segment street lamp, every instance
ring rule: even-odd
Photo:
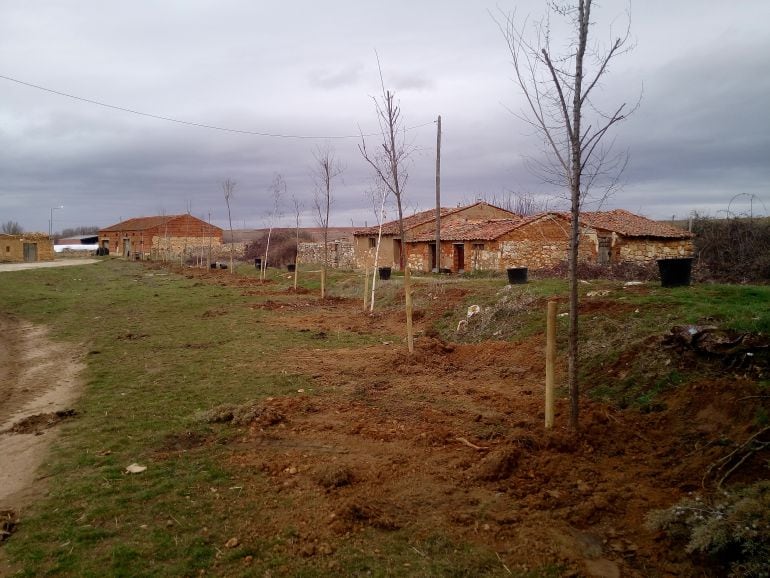
[[[51,237],[53,232],[53,211],[56,210],[62,209],[65,207],[62,205],[59,206],[50,208],[49,230],[48,236]]]

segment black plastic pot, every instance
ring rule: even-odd
[[[661,279],[661,286],[668,287],[689,286],[691,282],[692,258],[671,258],[667,259],[661,259],[657,260],[659,270]]]
[[[210,268],[212,269],[216,269],[218,265],[216,262],[214,262],[210,264]]]
[[[392,269],[391,267],[379,267],[378,270],[379,279],[382,280],[389,280],[391,275]]]
[[[294,272],[295,270],[295,264],[291,263],[293,264],[287,264],[287,270],[290,272]]]
[[[510,284],[526,284],[528,276],[528,268],[506,268],[509,285]]]
[[[228,267],[229,266],[225,263],[220,263],[219,266],[220,269],[227,269]]]

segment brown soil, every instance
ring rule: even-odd
[[[290,350],[280,359],[265,361],[264,370],[308,375],[316,386],[311,391],[265,400],[262,412],[280,414],[281,420],[255,420],[232,446],[232,467],[263,470],[270,478],[268,493],[254,496],[264,510],[259,522],[243,531],[267,538],[291,527],[299,527],[299,537],[289,549],[293,555],[320,556],[333,552],[341,543],[365,546],[362,530],[368,527],[389,531],[402,528],[419,540],[437,532],[493,549],[507,566],[520,568],[557,563],[584,575],[648,575],[650,567],[664,575],[688,575],[702,571],[680,550],[672,549],[661,534],[645,529],[644,518],[651,509],[667,507],[687,493],[699,489],[706,468],[726,452],[715,440],[742,441],[753,433],[751,405],[738,401],[752,385],[731,375],[683,386],[666,399],[668,410],[652,414],[624,411],[583,399],[580,436],[566,431],[567,401],[557,401],[557,429],[543,430],[543,339],[540,335],[519,343],[498,341],[475,344],[452,344],[425,335],[417,339],[415,355],[408,356],[402,343],[388,343],[355,349]],[[338,328],[361,333],[402,332],[401,315],[392,311],[371,316],[361,313],[357,301],[304,309],[267,306],[277,313],[269,322],[324,334]],[[627,307],[604,299],[586,307],[623,313]],[[423,325],[463,296],[459,294],[422,317]],[[761,466],[759,458],[735,477],[750,476]]]

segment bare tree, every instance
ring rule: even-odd
[[[371,290],[371,296],[369,304],[370,313],[374,311],[374,306],[379,257],[382,235],[382,227],[384,222],[385,212],[385,208],[389,192],[387,189],[379,180],[370,192],[372,204],[376,220],[378,224],[378,234],[375,246],[375,250],[373,266]]]
[[[230,178],[226,178],[221,184],[227,208],[230,234],[230,273],[234,274],[234,239],[231,214],[231,201],[238,183]]]
[[[613,126],[627,117],[634,108],[624,103],[607,111],[601,111],[592,99],[593,90],[601,85],[613,59],[631,49],[628,27],[620,37],[612,36],[609,46],[588,42],[589,30],[592,26],[591,14],[592,0],[579,0],[573,4],[550,3],[550,10],[557,17],[566,19],[572,32],[563,54],[555,54],[552,48],[551,23],[548,15],[529,30],[527,20],[516,22],[515,14],[503,14],[497,22],[506,40],[514,68],[514,81],[526,99],[525,114],[518,116],[531,126],[545,144],[547,161],[535,161],[536,167],[547,182],[564,185],[569,189],[571,212],[569,263],[569,343],[568,378],[570,401],[570,428],[578,429],[579,404],[578,363],[578,290],[577,269],[581,204],[592,187],[608,178],[607,188],[613,188],[627,160],[626,154],[611,154],[612,143],[605,144],[605,137]]]
[[[23,233],[23,229],[17,221],[8,220],[10,221],[3,222],[0,226],[0,232],[11,235],[18,235]]]
[[[323,261],[321,275],[321,299],[325,298],[328,261],[328,231],[330,211],[333,201],[333,180],[345,170],[336,158],[334,149],[328,144],[322,147],[318,147],[314,153],[315,164],[314,169],[314,203],[317,214],[317,221],[323,232]]]
[[[296,245],[294,279],[294,290],[297,291],[299,263],[299,254],[300,232],[300,217],[303,206],[300,200],[292,193],[292,202],[294,210],[295,220]]]
[[[381,68],[378,61],[381,85],[381,94],[379,98],[373,98],[381,133],[382,140],[375,153],[367,148],[366,141],[362,136],[359,150],[361,154],[374,171],[379,180],[394,198],[398,213],[399,235],[401,246],[399,257],[399,266],[404,272],[404,285],[407,319],[407,339],[409,352],[413,353],[413,337],[411,333],[411,313],[409,305],[411,300],[409,272],[405,266],[406,239],[403,221],[404,199],[404,191],[408,176],[406,165],[408,161],[410,150],[405,141],[405,129],[401,115],[400,105],[396,102],[394,93],[385,89]]]
[[[276,173],[269,188],[273,201],[273,205],[269,216],[268,231],[265,253],[260,273],[261,280],[264,280],[267,268],[269,254],[270,242],[274,225],[276,220],[282,218],[280,207],[282,195],[286,194],[287,187],[284,179],[280,173]]]

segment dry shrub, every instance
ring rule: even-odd
[[[770,575],[770,481],[763,480],[739,490],[729,492],[713,498],[687,497],[665,510],[654,510],[648,515],[647,524],[652,529],[666,531],[672,539],[686,542],[686,552],[706,554],[729,568],[731,577],[757,577]]]
[[[693,231],[696,235],[694,242],[698,259],[697,277],[733,282],[767,282],[770,277],[770,218],[744,218],[717,219],[696,218],[693,223]]]
[[[657,263],[639,264],[626,262],[607,265],[580,261],[578,265],[578,278],[584,280],[603,279],[629,281],[631,280],[644,281],[656,280],[659,276]],[[532,276],[537,279],[552,278],[566,278],[568,274],[568,261],[564,261],[549,268],[534,271]]]
[[[296,244],[297,242],[296,231],[291,229],[274,229],[270,237],[270,245],[268,257],[268,265],[275,266],[281,266],[295,262],[296,254]],[[263,236],[253,241],[246,246],[245,251],[245,258],[251,261],[256,258],[263,258],[267,247],[267,233],[265,232]],[[300,229],[299,242],[313,242],[313,237],[307,232]]]

